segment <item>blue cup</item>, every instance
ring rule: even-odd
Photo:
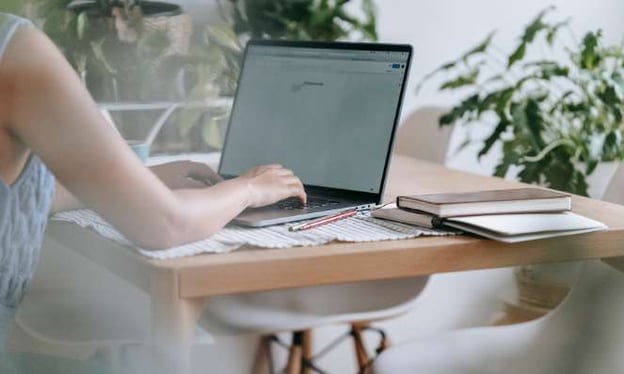
[[[127,140],[127,143],[132,150],[143,163],[146,163],[150,153],[150,145],[147,143],[143,141],[131,140]]]

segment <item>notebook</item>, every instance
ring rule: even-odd
[[[257,165],[277,163],[292,170],[302,181],[308,196],[308,205],[304,206],[297,199],[290,199],[267,207],[248,209],[234,219],[235,224],[257,227],[313,218],[356,207],[366,208],[379,203],[382,195],[411,56],[411,46],[371,43],[269,41],[252,41],[247,44],[218,172],[225,178],[232,178]]]
[[[559,213],[537,213],[488,215],[465,217],[457,217],[444,220],[444,225],[492,239],[509,243],[541,239],[560,236],[572,235],[606,230],[607,226],[602,223],[571,212],[563,212]]]
[[[428,228],[433,228],[440,225],[440,220],[431,214],[424,212],[406,209],[397,208],[396,204],[391,204],[380,209],[371,210],[371,217],[377,218],[396,222]]]
[[[428,213],[398,208],[392,205],[370,212],[373,217],[412,225],[430,228],[449,228],[471,233],[491,239],[510,243],[598,231],[606,230],[607,226],[602,223],[571,212],[502,214],[455,217],[443,219]]]
[[[447,193],[407,196],[398,196],[397,201],[398,208],[407,208],[426,212],[441,217],[471,216],[476,215],[510,213],[543,212],[557,212],[571,210],[571,199],[568,194],[544,189],[526,188],[499,190],[470,192],[462,193]]]

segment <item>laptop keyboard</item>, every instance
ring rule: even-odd
[[[304,206],[299,199],[295,197],[291,197],[280,201],[274,205],[280,209],[287,210],[309,208],[313,208],[328,207],[340,204],[340,201],[338,201],[322,198],[308,197],[307,202]]]

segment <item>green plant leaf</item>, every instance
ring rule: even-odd
[[[181,136],[187,137],[191,130],[193,128],[198,125],[200,120],[205,110],[200,108],[198,109],[187,109],[181,112],[178,118],[177,125],[180,132]]]
[[[473,143],[473,141],[471,138],[467,137],[457,148],[454,153],[456,155],[460,153],[463,150],[469,145]]]
[[[507,129],[511,124],[505,118],[501,118],[498,124],[492,133],[488,136],[484,142],[484,146],[482,148],[479,152],[477,156],[478,159],[487,154],[491,149],[494,144],[499,141],[501,136]]]
[[[580,68],[585,69],[592,70],[598,66],[602,60],[602,57],[599,50],[599,41],[602,35],[600,31],[596,32],[588,32],[584,37],[582,43],[580,55]]]
[[[546,144],[542,138],[542,132],[547,126],[544,114],[539,103],[540,99],[531,98],[527,100],[525,108],[526,127],[531,135],[532,142],[535,148],[540,150],[545,148]]]
[[[79,40],[83,40],[84,39],[89,27],[89,19],[86,12],[81,12],[77,17],[77,35]]]
[[[515,63],[524,59],[526,52],[527,44],[523,42],[517,48],[510,56],[508,59],[508,65],[507,63],[508,68],[512,67]]]
[[[547,172],[546,168],[549,161],[550,160],[546,159],[538,163],[523,163],[520,165],[524,168],[518,173],[518,178],[523,182],[532,184],[543,185],[545,181],[544,180],[544,176],[545,172]]]
[[[562,65],[557,62],[545,60],[546,61],[536,61],[527,63],[523,65],[523,68],[532,72],[532,74],[528,77],[534,77],[545,80],[549,80],[555,77],[568,77],[570,73],[570,67]]]
[[[591,175],[595,170],[599,163],[597,160],[591,160],[587,162],[586,163],[586,167],[585,174],[587,175]]]
[[[501,161],[495,168],[494,175],[503,178],[505,177],[509,169],[513,165],[519,165],[522,153],[518,144],[518,140],[512,139],[503,142],[502,148],[503,152],[503,156]]]
[[[221,149],[223,144],[222,143],[222,138],[218,126],[218,122],[213,118],[208,118],[202,126],[202,138],[205,143],[211,147],[215,149]]]
[[[547,32],[546,39],[547,43],[551,46],[554,44],[555,38],[557,34],[561,28],[569,25],[570,19],[568,19],[550,27]]]
[[[378,35],[376,26],[377,22],[376,11],[377,13],[376,7],[373,0],[362,0],[362,9],[365,17],[365,21],[361,24],[361,31],[363,32],[365,39],[373,41],[378,41]]]
[[[241,53],[243,49],[237,36],[234,30],[230,24],[226,23],[217,23],[219,24],[209,25],[206,29],[207,38],[211,41],[216,43],[220,46],[226,49],[236,53]]]
[[[555,6],[550,6],[539,13],[537,16],[525,29],[518,46],[508,59],[508,68],[513,66],[516,63],[524,59],[528,45],[534,42],[535,38],[541,31],[549,29],[549,25],[543,22],[543,20],[546,15],[555,9]]]
[[[613,161],[620,160],[624,159],[624,145],[622,133],[623,129],[613,130],[606,135],[604,142],[603,154],[601,156],[601,161]]]
[[[585,196],[588,196],[588,187],[585,176],[584,174],[576,170],[569,158],[553,158],[552,161],[542,173],[544,175],[547,186],[555,189]]]
[[[439,89],[442,90],[454,89],[462,87],[471,86],[475,84],[478,78],[480,71],[479,67],[475,67],[468,72],[455,78],[442,83]]]
[[[548,27],[548,26],[543,20],[547,14],[555,10],[555,6],[550,6],[540,12],[536,17],[526,28],[523,36],[522,37],[522,42],[529,43],[533,42],[538,33]]]
[[[472,56],[486,52],[492,42],[494,36],[497,32],[493,31],[487,35],[485,39],[474,47],[469,50],[462,55],[459,60],[467,61]]]
[[[475,94],[462,101],[460,104],[452,108],[450,112],[445,114],[440,117],[439,122],[440,126],[449,125],[453,124],[458,120],[463,117],[468,113],[475,110],[476,106],[479,101],[479,95]]]

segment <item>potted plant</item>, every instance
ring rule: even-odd
[[[362,16],[356,16],[346,9],[347,1],[281,0],[277,1],[237,0],[218,0],[222,21],[207,26],[192,54],[195,63],[192,68],[195,72],[196,82],[189,95],[189,100],[196,101],[209,97],[232,96],[235,91],[240,68],[239,64],[246,41],[252,38],[302,40],[323,40],[330,41],[344,39],[377,40],[376,21],[376,13],[373,0],[363,0],[361,4]],[[183,134],[195,139],[199,148],[207,146],[212,149],[220,149],[225,125],[229,114],[229,107],[223,107],[207,112],[201,109],[191,109],[184,111],[179,121],[179,127]]]
[[[27,0],[24,5],[28,16],[39,21],[44,31],[59,47],[82,78],[96,100],[100,101],[157,100],[179,98],[182,93],[164,87],[176,87],[177,72],[180,68],[175,57],[187,54],[191,30],[191,17],[183,13],[179,5],[161,2],[133,0],[41,0]]]
[[[600,31],[587,32],[581,40],[576,40],[567,20],[550,22],[546,19],[554,8],[550,7],[539,13],[535,19],[527,25],[516,48],[507,54],[493,44],[494,33],[489,34],[483,41],[453,61],[444,65],[425,78],[423,82],[441,74],[451,75],[439,85],[441,90],[456,90],[467,91],[466,97],[438,120],[441,126],[457,124],[472,126],[490,122],[494,129],[482,142],[478,157],[488,154],[497,143],[502,147],[502,156],[495,170],[495,176],[510,178],[515,171],[522,182],[536,184],[581,195],[588,196],[588,179],[601,164],[624,160],[624,45],[614,46],[604,45]],[[534,318],[555,307],[566,294],[579,269],[577,264],[522,266],[515,271],[519,297],[515,305],[506,307],[527,318]],[[481,140],[467,139],[464,145]]]
[[[495,176],[508,177],[513,166],[518,171],[517,176],[521,181],[588,196],[588,178],[601,163],[624,160],[624,46],[605,46],[600,31],[587,32],[581,40],[576,40],[568,25],[568,21],[550,22],[545,19],[553,11],[552,7],[541,12],[525,29],[516,48],[509,54],[502,53],[493,43],[493,34],[454,61],[444,65],[425,79],[443,73],[452,77],[441,84],[440,90],[468,90],[468,96],[440,118],[440,125],[444,126],[459,123],[469,126],[489,121],[495,128],[483,142],[478,157],[489,153],[495,144],[502,144],[502,156],[495,170]],[[542,47],[543,53],[536,53],[536,44]]]
[[[222,138],[240,68],[239,63],[245,43],[250,37],[331,40],[349,38],[373,40],[377,39],[375,10],[372,0],[362,0],[363,17],[356,17],[346,10],[346,1],[281,0],[273,1],[218,0],[222,18],[220,22],[206,26],[203,32],[192,35],[189,16],[182,13],[178,5],[142,0],[26,0],[24,7],[30,19],[40,19],[44,30],[62,50],[98,101],[122,101],[185,100],[194,104],[205,103],[183,110],[176,116],[177,129],[169,127],[163,129],[163,137],[180,138],[157,147],[159,151],[207,151],[221,148]],[[181,134],[171,133],[178,129]]]
[[[96,101],[101,102],[133,102],[178,101],[183,100],[186,94],[183,88],[182,79],[192,31],[191,18],[176,4],[156,1],[132,0],[25,0],[22,7],[22,13],[39,24],[44,32],[52,39],[78,73]],[[156,119],[157,112],[151,111],[111,112],[114,122],[127,139],[143,139]]]

